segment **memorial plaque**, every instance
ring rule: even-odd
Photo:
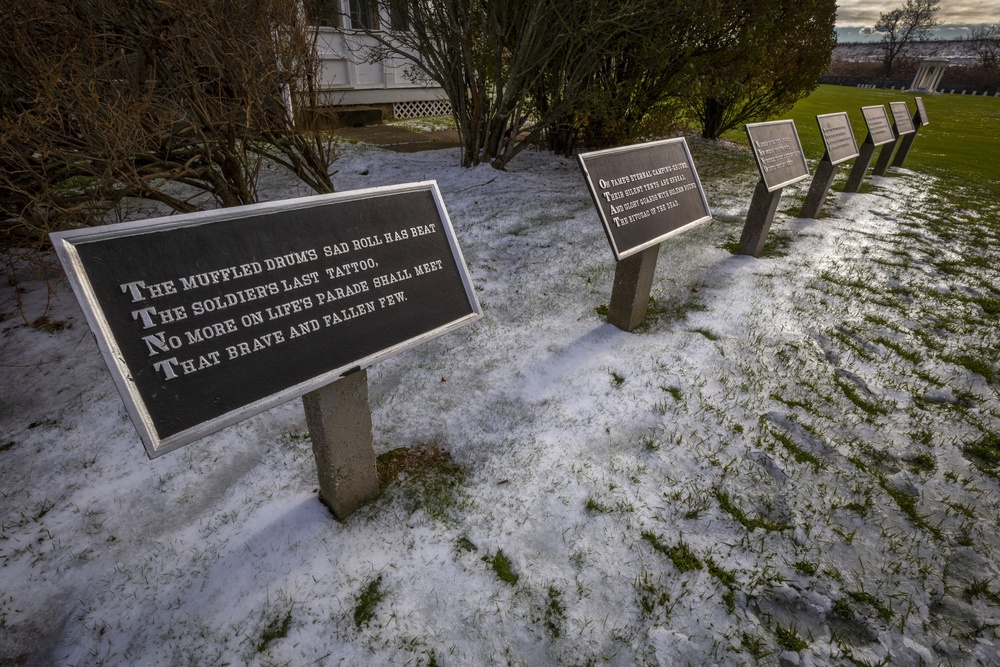
[[[154,457],[269,408],[326,385],[347,374],[481,317],[481,312],[436,183],[426,182],[240,207],[53,234],[52,239],[149,456]]]
[[[874,105],[870,106],[862,107],[862,111],[872,142],[876,146],[883,145],[895,141],[896,137],[892,130],[890,121],[884,105]]]
[[[900,135],[912,134],[916,131],[906,103],[901,101],[890,102],[890,107],[895,123],[897,133]]]
[[[711,213],[685,139],[678,138],[581,154],[579,162],[617,261],[658,244],[667,238],[711,219]]]
[[[746,129],[761,176],[769,193],[809,177],[809,172],[793,120],[781,120],[770,122],[747,124]]]
[[[840,112],[817,116],[817,121],[823,138],[829,161],[833,165],[858,157],[859,152],[847,112]]]
[[[922,97],[915,97],[915,101],[918,112],[920,124],[923,126],[929,124],[929,120],[927,114]]]
[[[815,175],[802,207],[800,218],[816,218],[836,175],[837,165],[847,160],[859,157],[860,153],[851,126],[847,112],[840,112],[816,116],[825,147],[825,153],[817,165]]]

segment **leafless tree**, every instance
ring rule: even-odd
[[[882,35],[881,45],[884,77],[889,78],[898,59],[903,56],[911,43],[927,39],[935,26],[939,24],[936,15],[940,8],[940,0],[907,0],[904,5],[888,12],[882,13],[874,28],[875,32]]]
[[[979,57],[979,63],[984,69],[993,70],[1000,68],[1000,22],[990,25],[982,25],[973,29],[967,38],[967,42]]]
[[[0,11],[0,239],[6,248],[45,244],[49,232],[69,226],[101,224],[108,210],[129,197],[157,201],[177,211],[191,211],[203,205],[231,206],[257,201],[258,178],[265,163],[287,169],[317,192],[333,191],[329,168],[334,158],[330,143],[296,124],[291,103],[307,97],[318,65],[310,32],[303,22],[299,0],[35,0],[2,4]]]

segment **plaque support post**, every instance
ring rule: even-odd
[[[844,192],[853,193],[859,192],[864,179],[874,154],[875,146],[870,132],[865,140],[859,148],[859,154],[855,161],[844,188]]]
[[[894,151],[899,142],[899,135],[891,142],[884,144],[881,149],[879,155],[872,172],[872,176],[884,176],[891,162]]]
[[[921,125],[919,111],[913,116],[914,132],[905,135],[901,138],[899,147],[892,163],[892,167],[902,167],[904,161],[911,147],[917,132]]]
[[[836,166],[831,163],[828,152],[826,152],[818,165],[810,188],[804,202],[800,217],[805,218],[816,218],[836,175]]]
[[[763,179],[761,179],[755,189],[737,251],[737,254],[758,257],[762,251],[781,196],[782,188],[769,192]]]
[[[360,370],[303,396],[303,404],[317,466],[320,490],[319,497],[338,520],[342,520],[364,503],[378,496],[378,484],[373,439],[372,418],[369,404],[367,370]]]
[[[632,331],[644,321],[647,310],[660,245],[656,244],[639,252],[617,261],[608,318],[610,323],[627,332]]]

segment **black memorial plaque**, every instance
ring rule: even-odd
[[[297,199],[53,234],[53,242],[150,457],[157,456],[240,420],[335,381],[339,377],[482,317],[436,182],[427,182]]]
[[[847,112],[839,112],[816,116],[830,164],[836,165],[847,160],[858,157],[859,152]]]
[[[919,121],[922,126],[929,124],[929,121],[925,107],[922,97],[915,97],[915,102],[918,112],[919,117]]]
[[[711,219],[711,212],[685,139],[678,138],[587,153],[579,155],[580,164],[617,261],[660,243],[667,238]]]
[[[890,103],[890,107],[896,127],[896,132],[900,135],[913,134],[916,130],[906,103],[902,101],[894,101]]]
[[[809,177],[809,172],[793,120],[780,120],[770,122],[747,124],[746,129],[759,170],[769,193]]]
[[[861,108],[873,145],[878,146],[893,142],[896,138],[892,130],[889,118],[884,105],[874,105]]]

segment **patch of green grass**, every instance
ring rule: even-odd
[[[677,545],[671,546],[664,544],[661,537],[651,532],[647,531],[642,533],[642,539],[651,544],[655,550],[667,556],[681,573],[702,569],[703,564],[681,537]]]
[[[986,315],[993,317],[1000,316],[1000,298],[982,297],[974,300],[984,310]]]
[[[776,624],[774,630],[775,638],[778,645],[787,650],[795,652],[800,652],[808,648],[809,643],[802,638],[794,626],[785,627],[780,624]]]
[[[925,516],[919,513],[916,500],[906,492],[893,486],[885,473],[870,465],[858,455],[847,459],[860,470],[874,477],[878,482],[883,491],[893,499],[900,511],[904,513],[914,524],[926,530],[939,540],[943,537],[939,528],[928,523]],[[885,455],[869,447],[863,447],[864,452],[873,460],[876,466],[884,463]]]
[[[544,611],[544,623],[547,634],[554,639],[559,638],[562,634],[562,627],[566,617],[566,611],[561,599],[561,593],[556,587],[549,587],[547,591],[547,599]]]
[[[740,508],[734,503],[726,492],[721,490],[715,490],[715,496],[720,505],[720,509],[730,515],[750,532],[760,528],[770,532],[778,532],[791,529],[792,525],[770,521],[756,517],[750,517]]]
[[[982,598],[996,605],[1000,606],[1000,593],[993,592],[990,588],[991,579],[985,579],[983,580],[974,580],[965,590],[963,594],[966,601],[971,603],[974,598]]]
[[[492,558],[485,558],[496,575],[502,582],[512,585],[516,585],[519,579],[519,575],[514,571],[511,563],[508,557],[502,550],[498,550]]]
[[[960,366],[971,372],[979,375],[984,378],[987,382],[992,383],[997,380],[997,374],[990,363],[976,356],[967,354],[944,358],[944,360]]]
[[[683,394],[680,388],[676,386],[672,385],[670,386],[661,386],[660,388],[665,392],[669,394],[675,400],[679,402],[683,400]]]
[[[292,617],[292,609],[290,606],[284,613],[280,613],[275,616],[264,629],[258,642],[256,648],[258,653],[263,653],[272,642],[287,636]]]
[[[807,464],[812,466],[814,471],[818,473],[825,466],[823,461],[810,452],[806,450],[799,445],[786,433],[772,429],[768,429],[768,433],[792,456],[795,461],[801,464]]]
[[[870,401],[862,397],[858,388],[855,384],[848,379],[836,375],[835,380],[837,385],[850,402],[870,418],[890,414],[891,410],[873,401]]]
[[[848,591],[847,593],[850,598],[855,601],[866,605],[872,608],[878,616],[888,623],[892,620],[893,613],[891,609],[883,604],[880,600],[873,595],[863,591]]]
[[[914,472],[921,473],[930,473],[934,471],[936,467],[936,462],[932,454],[927,453],[923,453],[914,457],[909,461],[910,465]]]
[[[819,570],[816,564],[806,561],[798,561],[793,564],[794,569],[802,575],[810,577],[815,577]]]
[[[624,384],[625,378],[621,375],[615,372],[611,372],[613,386],[619,387]]]
[[[635,509],[630,505],[623,501],[618,501],[613,505],[609,505],[602,502],[590,495],[585,504],[585,508],[588,513],[597,514],[631,513]]]
[[[860,517],[864,518],[868,513],[870,505],[870,498],[869,501],[865,503],[856,502],[856,501],[844,504],[843,507],[854,512]]]
[[[794,236],[787,232],[781,231],[776,231],[772,228],[758,257],[759,258],[780,258],[786,256],[794,240]],[[740,245],[739,238],[735,238],[722,244],[721,249],[725,250],[732,254],[738,254]]]
[[[690,312],[704,312],[708,307],[697,298],[667,302],[663,302],[650,295],[645,321],[635,329],[632,333],[640,333],[649,331],[656,324],[666,322],[685,322]]]
[[[899,356],[904,359],[915,365],[919,364],[923,361],[923,357],[916,351],[884,337],[877,337],[871,341],[893,351]]]
[[[731,615],[735,610],[735,595],[737,587],[737,579],[735,574],[726,570],[720,566],[711,558],[707,558],[706,563],[709,573],[726,589],[723,593],[722,598],[727,610]]]
[[[946,501],[946,504],[958,514],[970,519],[976,519],[976,513],[973,507],[963,503],[954,503]]]
[[[636,576],[635,585],[638,596],[638,603],[645,616],[652,616],[658,608],[662,608],[669,613],[668,605],[671,601],[671,597],[669,593],[660,589],[652,579],[648,571]]]
[[[995,478],[1000,480],[1000,434],[990,432],[977,441],[965,446],[964,453],[976,466],[981,471]]]
[[[853,619],[855,616],[853,608],[847,597],[839,597],[834,603],[831,610],[833,614],[845,619]]]
[[[382,588],[382,577],[379,575],[370,581],[355,598],[355,605],[353,613],[353,619],[356,628],[360,629],[367,624],[375,615],[375,609],[379,602],[383,599],[385,592]]]
[[[446,520],[452,516],[461,496],[461,483],[464,479],[464,472],[452,459],[448,452],[433,445],[422,444],[414,447],[394,449],[377,457],[377,470],[380,491],[394,490],[405,503],[409,512],[423,509],[430,517],[440,520]]]
[[[800,400],[793,399],[782,395],[776,392],[772,392],[769,397],[791,408],[799,408],[811,414],[816,414],[817,412],[814,405],[809,401],[804,398]]]
[[[713,332],[709,329],[705,328],[696,328],[691,330],[692,333],[697,333],[702,335],[706,338],[711,341],[718,341],[721,337]]]
[[[748,633],[744,632],[741,638],[741,647],[748,652],[751,656],[757,660],[761,660],[769,656],[771,652],[767,650],[766,644],[762,638],[752,636]]]
[[[463,535],[456,542],[456,547],[459,551],[466,552],[475,552],[479,549],[468,537]]]

